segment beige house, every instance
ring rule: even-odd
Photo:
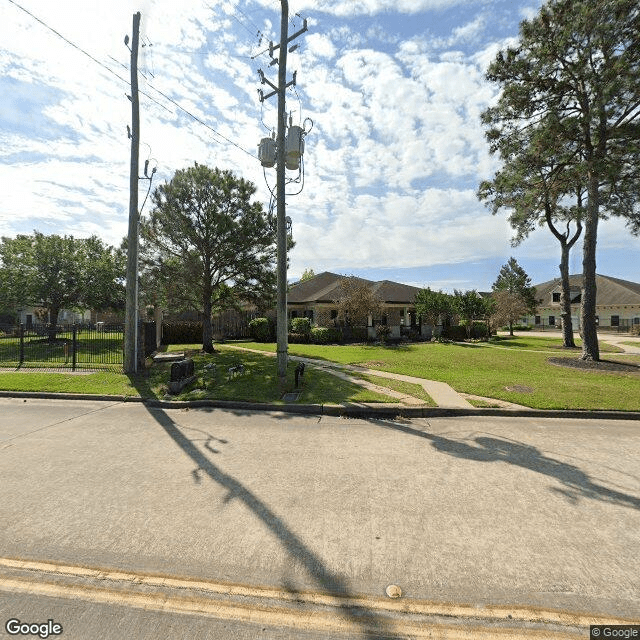
[[[291,285],[287,296],[288,318],[308,317],[315,326],[325,327],[338,326],[338,310],[334,301],[340,296],[340,283],[344,276],[328,272],[323,272],[309,279]],[[419,320],[415,308],[415,297],[420,288],[386,280],[376,282],[364,279],[360,279],[371,287],[384,304],[385,312],[382,318],[369,318],[368,331],[370,337],[375,337],[375,324],[387,324],[391,330],[391,337],[399,338],[405,330],[413,329],[420,332]]]
[[[618,331],[629,331],[631,327],[640,325],[640,284],[606,276],[596,275],[596,310],[599,329]],[[535,286],[538,305],[536,315],[524,318],[524,323],[537,328],[561,328],[561,282],[559,278]],[[580,327],[580,308],[583,286],[583,275],[570,275],[572,322],[575,331]]]

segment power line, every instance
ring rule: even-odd
[[[82,53],[119,80],[129,86],[129,81],[123,78],[106,65],[82,48],[67,38],[29,11],[13,0],[7,0],[12,4],[21,10],[71,46]],[[149,83],[146,84],[157,92],[194,120],[214,133],[218,137],[252,157],[258,159],[256,155],[248,151],[236,143],[227,138],[205,122],[193,114],[183,107],[177,102]],[[142,91],[139,92],[170,113],[175,113],[170,109],[153,98],[153,97]]]

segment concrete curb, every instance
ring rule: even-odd
[[[142,403],[152,408],[172,409],[195,408],[211,408],[231,410],[277,412],[296,414],[362,418],[385,418],[394,417],[417,418],[442,417],[520,417],[570,419],[640,420],[640,412],[569,410],[508,409],[502,408],[471,408],[419,407],[403,405],[353,405],[283,404],[214,400],[170,401],[147,399],[137,396],[119,396],[42,392],[0,391],[0,398],[107,401],[111,402]]]

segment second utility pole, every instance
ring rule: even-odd
[[[277,135],[277,368],[280,394],[285,391],[288,359],[288,329],[287,306],[287,254],[285,184],[285,153],[286,109],[285,102],[287,85],[286,74],[288,35],[288,0],[281,0],[282,9],[281,24],[281,33],[278,66],[278,112]]]
[[[124,341],[124,373],[136,373],[138,368],[137,340],[138,336],[138,320],[137,316],[138,306],[137,292],[138,270],[138,196],[140,121],[139,114],[138,77],[137,65],[138,59],[139,28],[141,15],[138,11],[133,17],[133,27],[131,47],[131,91],[132,113],[131,138],[130,193],[127,257],[126,288],[125,330]],[[129,44],[127,38],[124,44]]]

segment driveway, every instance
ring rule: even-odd
[[[13,615],[67,616],[65,638],[95,637],[86,629],[100,626],[100,618],[121,620],[111,636],[102,628],[102,637],[168,637],[167,626],[175,623],[176,637],[306,637],[305,633],[352,633],[354,637],[422,637],[420,616],[442,630],[451,626],[480,625],[467,637],[483,637],[485,625],[549,626],[561,637],[583,637],[589,620],[640,619],[640,426],[634,421],[472,417],[384,421],[203,409],[150,409],[143,405],[102,402],[0,399],[0,590],[5,592],[0,608],[4,620]],[[389,585],[399,585],[403,597],[391,601],[384,592]],[[223,621],[246,626],[245,632],[223,632]],[[282,627],[298,631],[278,636],[268,630]],[[76,603],[83,602],[96,614],[89,617]]]

